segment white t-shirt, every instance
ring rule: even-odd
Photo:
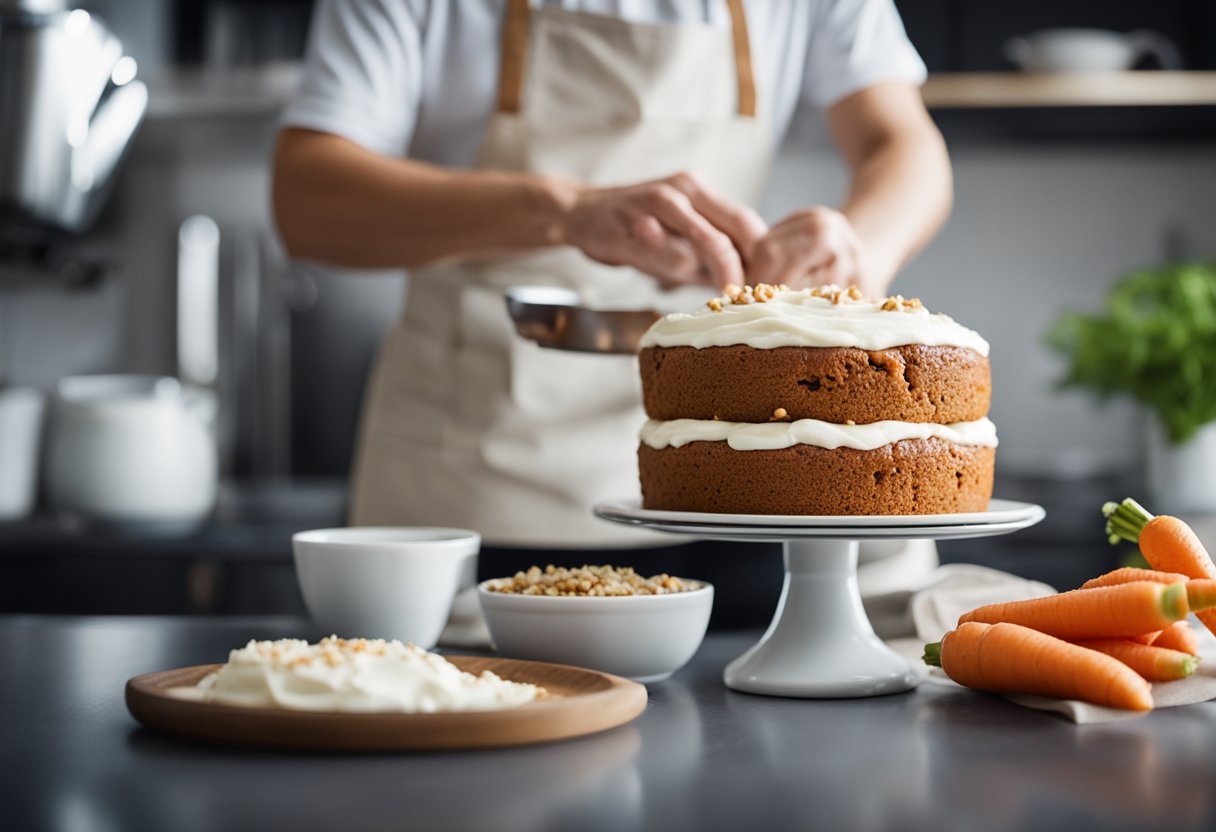
[[[302,84],[284,114],[282,123],[337,134],[377,152],[455,167],[471,165],[496,102],[502,18],[506,0],[320,0],[313,21]],[[896,80],[922,84],[926,69],[908,38],[891,0],[746,0],[746,8],[758,93],[779,144],[800,105],[823,109],[847,95],[878,82]],[[533,0],[573,10],[614,16],[641,23],[691,23],[730,27],[730,15],[724,0]]]

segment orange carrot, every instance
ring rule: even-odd
[[[1116,585],[1138,581],[1152,581],[1162,583],[1186,583],[1189,608],[1195,612],[1216,607],[1216,579],[1199,579],[1191,580],[1188,576],[1178,573],[1131,567],[1123,567],[1089,580],[1082,584],[1082,589]]]
[[[941,667],[951,679],[967,687],[999,693],[1021,693],[1077,699],[1111,707],[1143,711],[1152,710],[1153,703],[1149,684],[1124,663],[1102,653],[1069,643],[1029,628],[1010,623],[986,624],[968,621],[947,634],[940,643],[926,645],[924,659],[927,664]]]
[[[1216,566],[1193,530],[1182,520],[1166,515],[1154,516],[1130,497],[1119,503],[1106,503],[1101,510],[1107,518],[1106,530],[1112,544],[1124,539],[1137,543],[1146,560],[1154,569],[1185,574],[1192,579],[1216,579]],[[1209,630],[1216,635],[1216,610],[1205,610],[1195,613]]]
[[[992,604],[971,611],[960,617],[959,623],[971,621],[993,624],[1000,622],[1015,623],[1064,639],[1118,637],[1133,637],[1152,631],[1161,630],[1189,613],[1185,584],[1164,584],[1146,581],[1111,586],[1074,590],[1043,598]]]
[[[1122,662],[1148,681],[1171,681],[1189,676],[1195,672],[1199,662],[1196,657],[1187,653],[1158,646],[1150,646],[1123,639],[1102,638],[1076,640],[1071,643],[1103,653]]]
[[[1158,637],[1165,631],[1163,630],[1157,630],[1135,636],[1128,636],[1127,639],[1136,643],[1147,645],[1153,644]],[[1175,624],[1180,623],[1175,621]]]
[[[1132,567],[1123,567],[1088,580],[1080,588],[1090,588],[1114,585],[1139,581],[1156,581],[1162,583],[1172,583],[1187,582],[1190,578],[1185,574]]]
[[[1187,590],[1188,602],[1191,610],[1197,612],[1210,610],[1216,606],[1216,579],[1193,579],[1187,583]]]
[[[1194,656],[1198,656],[1199,643],[1198,638],[1194,630],[1187,621],[1179,621],[1159,633],[1151,643],[1152,645],[1180,651]]]

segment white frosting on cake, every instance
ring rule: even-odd
[[[200,681],[191,698],[232,705],[317,711],[422,713],[500,709],[523,705],[544,695],[544,690],[534,685],[505,681],[488,670],[477,676],[464,672],[437,654],[395,640],[339,639],[331,636],[314,645],[302,640],[251,641],[243,648],[231,651],[227,664]]]
[[[949,346],[971,349],[983,356],[989,354],[989,343],[976,332],[959,324],[945,314],[931,313],[922,306],[899,305],[898,309],[884,310],[882,301],[849,300],[834,304],[831,298],[816,296],[808,289],[779,291],[768,301],[743,304],[724,303],[720,312],[706,308],[693,313],[674,313],[661,318],[643,336],[640,347],[703,347],[743,345],[760,349],[787,347],[850,347],[868,350],[877,350],[906,345]]]
[[[786,449],[798,445],[810,445],[828,449],[845,447],[864,451],[873,450],[900,440],[938,438],[958,445],[997,447],[996,427],[987,417],[978,420],[951,424],[919,423],[889,420],[857,425],[839,424],[811,419],[805,419],[788,422],[750,423],[713,420],[680,419],[667,421],[649,420],[642,428],[640,438],[643,443],[657,450],[669,447],[680,447],[696,441],[726,441],[732,449],[741,451]]]

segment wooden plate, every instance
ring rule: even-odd
[[[569,666],[518,660],[478,657],[447,657],[453,664],[474,675],[488,669],[506,680],[543,685],[553,696],[524,706],[492,711],[423,714],[317,712],[235,706],[196,701],[173,695],[169,689],[193,686],[221,665],[197,666],[146,674],[127,681],[126,704],[133,717],[148,728],[184,739],[217,744],[280,749],[347,751],[403,751],[482,748],[540,743],[596,733],[628,723],[644,710],[648,697],[643,685],[610,674]]]

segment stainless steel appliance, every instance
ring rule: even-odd
[[[94,220],[121,160],[146,111],[148,95],[145,85],[136,79],[137,65],[102,21],[82,9],[68,9],[62,0],[0,0],[0,230],[6,237],[38,235],[44,232],[84,232]]]

